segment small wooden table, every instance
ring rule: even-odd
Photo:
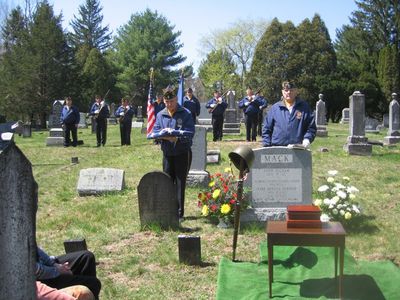
[[[340,250],[339,265],[339,282],[338,286],[339,292],[339,298],[342,299],[342,284],[344,264],[344,259],[345,237],[346,233],[340,222],[331,222],[323,223],[322,228],[287,228],[286,221],[268,221],[266,228],[268,247],[268,264],[269,286],[269,297],[272,298],[273,266],[273,246],[310,246],[335,247],[335,277],[337,277],[337,271],[338,249]]]

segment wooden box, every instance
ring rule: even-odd
[[[320,221],[321,211],[318,206],[310,205],[289,205],[287,208],[287,228],[322,228],[322,222]]]

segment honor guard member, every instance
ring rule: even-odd
[[[165,108],[165,104],[163,100],[163,96],[162,93],[157,93],[156,98],[156,99],[152,101],[152,105],[154,106],[154,111],[156,117],[158,113],[159,112]]]
[[[217,141],[217,140],[221,141],[223,136],[223,129],[224,113],[227,107],[228,106],[226,102],[220,95],[219,91],[214,91],[214,98],[213,98],[207,102],[206,107],[212,115],[213,138],[213,141]]]
[[[121,144],[122,146],[127,145],[131,145],[131,136],[132,120],[134,113],[134,109],[130,106],[127,98],[122,98],[121,103],[121,104],[115,112],[115,116],[119,118],[120,130]]]
[[[264,110],[267,108],[268,102],[261,94],[262,93],[257,93],[256,96],[260,96],[259,97],[262,103],[263,104],[259,107],[260,109],[258,117],[257,134],[257,135],[262,136],[262,130],[264,118]]]
[[[163,152],[163,171],[170,175],[176,187],[176,190],[178,202],[178,215],[181,222],[184,216],[184,207],[186,180],[191,162],[191,153],[192,139],[194,134],[195,128],[192,116],[189,110],[179,105],[177,101],[177,96],[176,89],[172,89],[169,85],[164,91],[163,99],[166,106],[157,116],[153,131],[155,133],[159,133],[162,129],[167,128],[178,130],[183,130],[193,132],[193,135],[181,137],[171,136],[161,138],[161,149]]]
[[[65,104],[61,112],[60,120],[63,128],[65,132],[64,139],[64,147],[70,147],[71,143],[70,135],[72,134],[72,146],[75,147],[77,146],[77,130],[80,119],[80,114],[78,108],[72,104],[72,97],[65,97]]]
[[[95,102],[92,106],[90,111],[90,115],[94,116],[94,120],[96,123],[96,128],[97,148],[101,145],[105,146],[106,142],[107,132],[107,118],[109,117],[110,113],[108,105],[105,102],[105,100],[102,100],[101,96],[97,95],[95,98]]]
[[[183,100],[183,106],[188,109],[191,113],[195,124],[197,123],[196,120],[197,116],[199,116],[200,112],[200,103],[198,99],[193,95],[193,90],[190,88],[188,88],[186,94],[186,95]]]
[[[273,105],[269,111],[265,120],[262,135],[262,143],[264,147],[273,146],[284,146],[296,144],[301,144],[305,147],[308,147],[314,140],[316,133],[316,126],[314,116],[307,102],[304,101],[297,97],[298,92],[294,84],[288,81],[284,81],[282,85],[282,99]]]
[[[246,135],[246,141],[256,141],[257,131],[258,119],[260,108],[263,104],[261,97],[254,95],[252,88],[248,87],[246,91],[247,96],[242,99],[239,103],[239,108],[242,109],[245,115]]]

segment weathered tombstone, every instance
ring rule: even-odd
[[[326,121],[326,108],[325,103],[323,100],[324,95],[323,94],[319,94],[319,99],[316,104],[316,122],[317,130],[316,135],[319,137],[327,137],[328,133],[326,129],[327,122]]]
[[[220,156],[221,158],[220,151],[221,150],[207,150],[207,164],[218,164],[220,161]]]
[[[340,121],[340,123],[344,124],[348,124],[349,122],[350,115],[350,111],[349,108],[344,108],[342,111],[342,117]]]
[[[33,177],[31,165],[29,161],[12,141],[4,148],[0,148],[0,261],[0,299],[36,299],[35,273],[36,269],[35,263],[36,259],[36,244],[35,237],[36,231],[37,189],[37,185]]]
[[[387,135],[384,139],[384,144],[387,145],[395,144],[400,142],[400,108],[398,100],[398,96],[396,93],[392,93],[392,101],[390,102],[389,109],[389,129],[387,133]]]
[[[142,106],[138,106],[137,112],[137,116],[136,121],[139,122],[144,122],[144,120],[142,112]]]
[[[204,187],[208,185],[209,181],[209,174],[206,170],[207,150],[206,129],[198,125],[196,125],[195,133],[193,139],[193,143],[191,148],[192,150],[192,160],[190,169],[187,178],[187,185],[192,187],[195,186],[200,186]]]
[[[49,132],[49,136],[50,135],[46,140],[46,146],[63,146],[64,144],[64,130],[61,128],[51,128]]]
[[[206,107],[206,103],[201,103],[200,115],[199,115],[197,120],[199,125],[205,128],[206,128],[207,132],[212,132],[212,122],[211,115]]]
[[[178,238],[179,260],[180,263],[184,263],[190,265],[201,265],[201,251],[200,236],[193,236],[179,235]]]
[[[108,124],[115,125],[117,124],[117,118],[115,116],[115,103],[111,103],[110,106],[110,117],[107,119],[108,123]]]
[[[253,165],[244,183],[245,188],[249,188],[249,192],[247,196],[250,201],[251,208],[246,210],[241,216],[241,221],[246,222],[264,222],[268,220],[284,220],[286,211],[288,205],[312,204],[312,161],[311,152],[308,150],[290,149],[286,147],[267,147],[253,150],[255,155]]]
[[[134,128],[138,128],[142,129],[143,127],[144,122],[143,124],[143,122],[133,121],[132,120],[132,124],[131,127]]]
[[[374,118],[366,117],[365,120],[365,132],[367,133],[371,133],[378,134],[379,132],[378,126],[380,125],[380,122]]]
[[[79,196],[94,195],[98,195],[109,192],[114,192],[121,191],[125,187],[124,174],[124,170],[119,169],[107,168],[89,168],[80,170],[79,178],[78,180],[77,189]]]
[[[227,93],[228,103],[228,107],[225,111],[225,120],[223,126],[223,133],[234,135],[239,135],[240,133],[240,123],[237,122],[237,114],[238,114],[236,106],[235,97],[235,91],[230,91]]]
[[[32,129],[31,124],[27,123],[22,125],[22,134],[23,138],[27,138],[32,136]]]
[[[91,133],[94,134],[95,134],[97,129],[97,125],[96,118],[93,116],[91,116]]]
[[[345,151],[351,155],[372,155],[372,145],[368,143],[368,139],[365,135],[365,96],[358,91],[355,91],[350,97],[350,135],[347,139],[347,143],[343,147]]]
[[[50,113],[48,127],[51,128],[61,128],[61,123],[60,118],[61,114],[64,104],[65,101],[63,100],[55,100],[53,103],[52,108],[51,115]]]
[[[88,126],[86,120],[86,113],[80,112],[80,120],[78,126],[78,128],[87,128]]]
[[[141,227],[150,226],[154,224],[158,224],[162,228],[166,229],[171,228],[179,228],[178,207],[178,202],[176,196],[176,187],[168,174],[160,171],[154,171],[146,174],[140,180],[138,187],[138,191],[139,211]]]

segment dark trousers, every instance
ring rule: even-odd
[[[105,118],[97,118],[96,121],[96,132],[97,144],[99,147],[101,143],[104,146],[106,144],[107,132],[107,119]]]
[[[78,252],[73,252],[63,255],[56,257],[57,261],[61,264],[68,262],[70,268],[73,274],[61,274],[57,277],[52,279],[41,280],[41,282],[49,286],[54,288],[59,289],[67,287],[74,285],[83,285],[90,289],[94,295],[97,300],[98,298],[101,287],[101,283],[96,276],[96,269],[95,258],[93,254],[89,251],[76,251]]]
[[[72,136],[72,146],[75,147],[77,146],[77,129],[75,125],[76,124],[64,124],[65,135],[64,138],[64,146],[70,146],[71,144],[71,134]]]
[[[132,125],[130,121],[129,124],[127,122],[123,122],[121,123],[120,124],[120,131],[121,141],[121,145],[131,145],[131,131]]]
[[[213,141],[222,140],[223,134],[223,126],[224,116],[222,115],[213,115],[212,118],[213,136]]]
[[[191,151],[187,151],[187,152],[180,154],[176,156],[163,156],[163,171],[170,175],[174,183],[176,188],[176,192],[178,203],[178,214],[179,218],[183,218],[184,214],[185,189],[186,185],[186,179],[189,171],[189,167],[191,164]]]
[[[261,111],[258,115],[258,123],[257,134],[260,136],[262,136],[263,119],[263,112]]]
[[[256,141],[257,131],[258,116],[256,115],[245,115],[246,134],[246,140],[249,141]]]

